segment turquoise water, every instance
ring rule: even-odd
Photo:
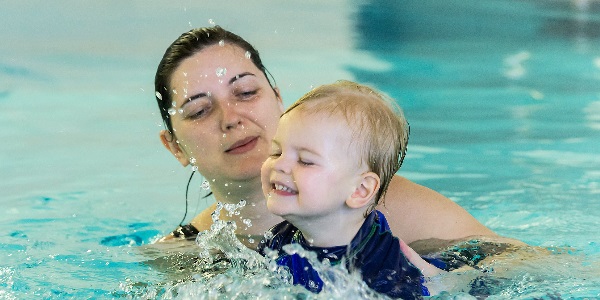
[[[196,248],[157,249],[140,247],[173,229],[183,216],[185,184],[190,171],[182,168],[157,141],[161,123],[153,97],[153,75],[164,49],[176,36],[192,27],[219,24],[243,36],[258,46],[288,105],[313,86],[344,78],[372,84],[398,100],[411,124],[410,146],[401,174],[451,198],[496,232],[562,254],[527,256],[518,253],[515,260],[527,257],[519,266],[500,263],[493,265],[497,278],[509,278],[493,292],[500,298],[530,298],[559,294],[565,297],[599,297],[600,251],[597,229],[600,217],[600,89],[600,4],[592,1],[490,1],[339,1],[274,4],[267,1],[219,4],[185,0],[172,4],[145,1],[85,3],[65,1],[52,5],[42,1],[5,2],[0,13],[0,140],[1,189],[0,234],[0,298],[26,299],[134,297],[146,285],[153,287],[185,275],[169,265],[169,254],[180,250],[194,257]],[[191,215],[206,206],[198,181],[190,203]],[[451,276],[447,280],[461,286],[464,282]],[[189,286],[181,291],[200,291]]]

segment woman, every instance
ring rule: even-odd
[[[158,68],[155,80],[156,97],[166,129],[160,132],[160,138],[163,144],[184,167],[190,165],[205,177],[216,200],[223,203],[236,204],[242,199],[247,203],[240,215],[222,216],[220,219],[251,222],[251,227],[238,226],[238,237],[250,247],[255,246],[263,232],[283,220],[267,211],[260,180],[260,167],[269,154],[271,140],[284,107],[278,88],[273,86],[267,76],[267,72],[255,48],[240,37],[217,26],[192,30],[180,36],[167,50]],[[474,236],[497,236],[454,202],[434,191],[396,175],[390,185],[383,204],[378,207],[388,219],[393,233],[403,238],[406,243],[431,239],[454,240]],[[194,218],[189,225],[180,228],[162,240],[189,235],[208,229],[212,223],[211,214],[217,207],[213,204]]]

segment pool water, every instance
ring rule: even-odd
[[[166,47],[181,33],[193,27],[218,24],[245,37],[260,50],[288,105],[313,86],[344,78],[370,84],[398,100],[412,126],[408,153],[400,174],[446,195],[500,235],[519,239],[534,247],[506,253],[504,259],[486,265],[491,298],[600,298],[600,243],[598,229],[600,213],[600,2],[589,0],[502,0],[344,1],[279,3],[263,0],[250,3],[182,1],[172,4],[143,1],[105,1],[94,3],[63,1],[54,6],[41,1],[4,2],[0,15],[0,135],[0,189],[0,299],[169,298],[168,288],[179,287],[179,298],[201,296],[202,287],[188,282],[172,284],[195,270],[179,270],[198,252],[196,245],[156,246],[148,245],[174,228],[183,217],[185,185],[191,171],[180,166],[157,140],[162,124],[154,102],[153,79],[156,67]],[[440,297],[462,296],[475,273],[469,272],[444,277],[448,292]],[[209,204],[198,181],[192,181],[189,217]]]

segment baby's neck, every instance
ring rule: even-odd
[[[313,247],[331,247],[348,245],[356,235],[365,221],[363,213],[358,211],[347,214],[315,218],[303,217],[286,217],[286,219],[301,231],[306,241]]]

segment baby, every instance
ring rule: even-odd
[[[333,84],[320,86],[302,97],[282,114],[274,139],[270,155],[262,167],[262,187],[267,199],[267,206],[270,212],[287,220],[270,229],[272,238],[262,242],[259,250],[264,254],[265,247],[280,251],[285,244],[298,243],[305,249],[316,252],[320,261],[326,258],[333,264],[340,263],[344,257],[349,270],[358,270],[367,284],[374,290],[392,297],[407,299],[420,298],[428,293],[421,272],[408,261],[401,250],[400,240],[392,235],[384,215],[375,209],[383,197],[392,178],[400,167],[405,156],[409,133],[409,127],[400,109],[396,104],[369,87],[348,81],[340,81]],[[305,258],[280,252],[277,263],[288,267],[293,277],[294,284],[299,284],[314,292],[320,292],[324,283]]]

